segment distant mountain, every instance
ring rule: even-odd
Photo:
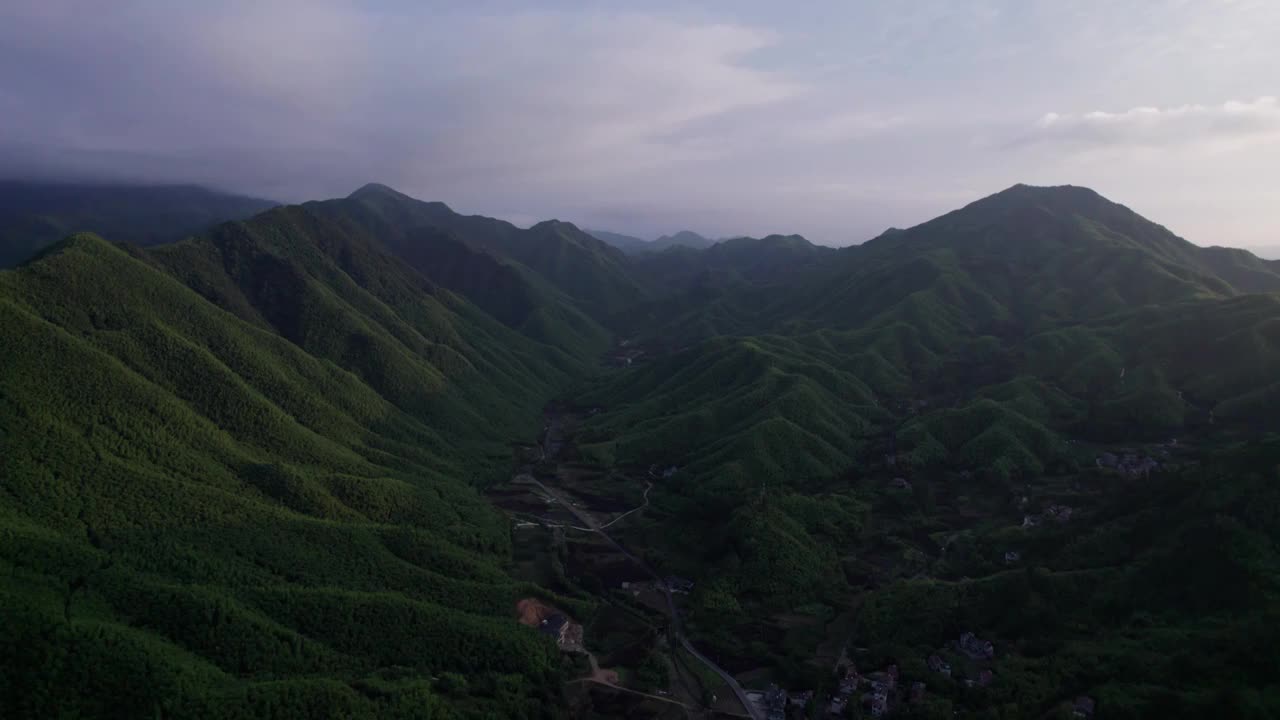
[[[640,300],[646,292],[632,275],[628,257],[621,251],[580,230],[572,224],[553,220],[522,229],[506,221],[480,216],[465,216],[455,212],[443,203],[419,201],[382,185],[369,184],[351,194],[346,200],[363,206],[360,216],[368,229],[375,230],[394,248],[405,249],[403,231],[412,228],[436,228],[447,232],[471,248],[508,262],[514,262],[535,273],[554,288],[571,298],[581,311],[598,319]],[[326,201],[319,212],[347,207],[342,201]]]
[[[220,222],[247,218],[277,205],[272,201],[224,193],[189,185],[126,185],[41,183],[21,181],[0,181],[0,267],[12,266],[29,258],[40,249],[72,233],[86,231],[95,233],[109,240],[149,245],[174,241],[205,230]]]
[[[717,242],[691,231],[686,230],[670,235],[663,235],[656,239],[651,241],[633,236],[605,231],[593,230],[588,230],[587,233],[629,254],[659,252],[675,247],[695,249],[699,250],[709,248]]]
[[[1280,261],[1280,246],[1262,246],[1258,247],[1250,248],[1249,251],[1261,258],[1271,261]]]
[[[700,250],[681,245],[670,246],[665,251],[637,256],[632,262],[651,284],[673,290],[685,290],[695,286],[706,287],[726,286],[741,282],[760,284],[781,282],[817,268],[823,257],[835,257],[835,249],[814,245],[800,235],[772,235],[762,238],[740,237],[721,241]]]
[[[665,250],[670,247],[687,247],[695,249],[706,249],[717,242],[692,231],[684,230],[671,235],[662,235],[651,243],[651,249],[657,251]]]
[[[346,198],[305,204],[308,209],[339,224],[346,233],[362,237],[402,259],[431,280],[463,296],[505,324],[533,338],[575,352],[596,353],[607,344],[607,333],[579,307],[588,304],[561,291],[553,281],[534,269],[500,251],[481,247],[481,242],[509,233],[515,237],[528,232],[492,218],[459,216],[442,203],[423,202],[382,186],[370,185]]]
[[[586,229],[585,232],[619,249],[628,254],[633,254],[653,249],[653,242],[644,239],[628,235],[606,231]]]
[[[659,552],[691,552],[700,568],[714,567],[717,586],[733,589],[735,611],[709,640],[722,656],[750,656],[737,642],[758,616],[819,598],[842,596],[842,557],[822,551],[849,541],[842,514],[858,502],[840,495],[848,479],[945,478],[938,490],[970,476],[1002,493],[1021,492],[1027,482],[1084,472],[1077,442],[1134,446],[1181,437],[1280,430],[1280,421],[1268,408],[1279,402],[1280,282],[1271,265],[1245,253],[1199,248],[1086,188],[1017,186],[935,219],[853,247],[823,252],[793,238],[725,242],[703,252],[684,251],[683,263],[720,252],[735,260],[769,258],[757,267],[792,267],[774,282],[735,282],[673,294],[627,316],[635,344],[666,351],[651,363],[604,380],[581,395],[581,402],[608,408],[590,421],[587,454],[622,466],[675,465],[683,475],[669,507],[682,509],[666,525],[680,535]],[[822,511],[804,509],[820,493]],[[958,530],[943,519],[937,529]]]

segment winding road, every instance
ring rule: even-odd
[[[663,578],[662,578],[644,562],[632,554],[619,543],[607,534],[591,515],[564,500],[560,495],[530,474],[522,473],[513,478],[513,482],[527,482],[535,485],[545,492],[547,496],[563,506],[587,527],[577,529],[596,532],[620,553],[653,578],[657,586],[662,589],[667,601],[671,632],[683,648],[721,677],[737,698],[750,718],[754,720],[765,720],[765,716],[758,706],[747,698],[745,691],[733,676],[697,650],[684,634],[671,589]],[[648,504],[648,488],[645,494],[645,504]]]

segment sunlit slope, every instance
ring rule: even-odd
[[[0,586],[6,628],[2,696],[15,716],[162,714],[181,717],[299,716],[316,713],[354,716],[467,708],[503,715],[545,712],[556,666],[554,648],[508,619],[512,601],[531,589],[517,587],[500,570],[508,555],[508,524],[470,487],[506,467],[505,432],[532,433],[537,411],[572,364],[375,253],[362,255],[289,210],[142,258],[90,236],[72,238],[34,264],[0,275],[0,427],[3,431],[0,561],[9,579]],[[475,690],[465,699],[442,697],[430,678],[452,672],[469,676]]]

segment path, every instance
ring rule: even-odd
[[[596,532],[625,557],[653,578],[666,597],[673,635],[687,651],[720,676],[735,695],[752,720],[765,720],[765,716],[757,705],[748,699],[745,691],[733,676],[702,654],[689,642],[680,625],[680,620],[670,588],[664,580],[644,562],[629,552],[620,544],[603,531],[593,517],[571,504],[564,501],[560,496],[530,474],[525,473],[515,476],[514,481],[529,482],[539,487],[551,498],[562,505],[585,525],[587,529]]]
[[[626,512],[603,525],[599,526],[600,530],[606,529],[631,514],[648,507],[649,503],[649,493],[653,486],[652,482],[648,482],[643,495],[643,504]]]
[[[586,677],[568,681],[566,684],[595,683],[617,691],[641,696],[647,698],[676,705],[684,709],[686,713],[690,710],[695,709],[675,699],[628,688],[609,682],[597,679],[593,677]]]

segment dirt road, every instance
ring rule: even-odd
[[[581,529],[597,532],[616,550],[651,577],[663,591],[667,601],[671,632],[685,649],[721,677],[739,700],[747,714],[754,720],[765,720],[765,716],[756,705],[747,698],[745,691],[733,676],[697,650],[683,633],[671,590],[665,581],[644,562],[632,554],[606,533],[602,529],[592,516],[566,501],[557,493],[529,474],[520,474],[513,481],[532,483],[544,491],[548,496],[561,505],[581,521],[585,527]]]

